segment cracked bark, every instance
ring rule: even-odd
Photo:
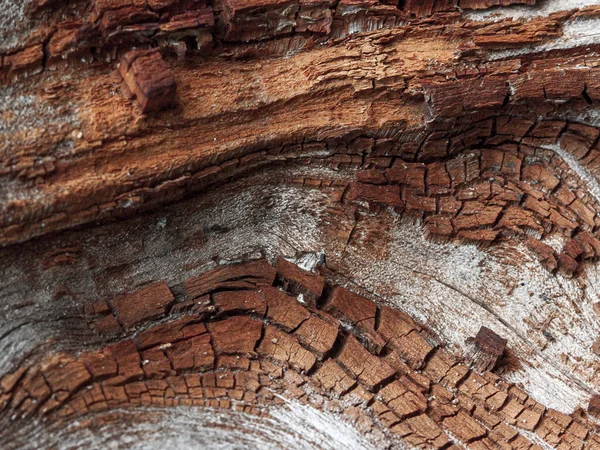
[[[444,448],[597,448],[600,393],[598,266],[600,258],[600,126],[596,104],[600,99],[600,60],[596,32],[600,8],[593,1],[545,0],[314,1],[80,0],[69,2],[0,0],[0,448]]]

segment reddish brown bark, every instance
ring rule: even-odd
[[[25,16],[16,17],[12,43],[0,43],[0,231],[1,305],[6,316],[0,324],[0,422],[6,449],[96,445],[125,446],[123,436],[143,436],[144,423],[166,437],[172,429],[198,440],[202,433],[170,423],[185,406],[211,413],[211,425],[240,445],[376,448],[600,448],[597,421],[600,390],[595,285],[600,249],[599,127],[596,106],[600,96],[600,60],[589,30],[600,14],[598,6],[570,9],[570,3],[537,4],[535,0],[323,1],[83,0],[66,3],[40,0],[28,3]],[[282,412],[306,407],[355,431],[351,445],[333,424],[327,439],[297,431],[291,442],[274,433],[263,440],[259,424],[277,424]],[[290,430],[307,420],[282,422]],[[97,427],[100,437],[79,437]],[[232,416],[231,430],[217,421]]]

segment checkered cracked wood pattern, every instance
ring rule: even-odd
[[[173,411],[213,411],[202,419],[205,443],[251,444],[327,448],[596,448],[600,403],[597,272],[600,253],[600,127],[597,104],[600,99],[599,6],[592,1],[548,0],[299,0],[32,0],[24,2],[0,1],[0,293],[0,448],[74,448],[125,444],[119,438],[135,432],[138,440],[179,430]],[[316,413],[330,433],[321,439],[318,428],[301,428]],[[290,440],[260,431],[266,423],[292,434]],[[306,413],[301,420],[280,418],[293,405]],[[76,433],[104,430],[91,438]],[[218,421],[230,416],[234,427]]]
[[[25,422],[42,418],[47,427],[75,420],[81,427],[118,419],[120,409],[127,407],[156,406],[163,408],[186,406],[231,409],[268,417],[269,408],[291,398],[333,412],[365,432],[373,428],[381,430],[388,443],[401,442],[420,448],[540,448],[544,445],[563,449],[594,448],[600,445],[595,419],[582,413],[570,416],[545,407],[517,387],[489,371],[478,373],[433,341],[428,331],[404,313],[376,303],[339,286],[330,286],[320,274],[307,272],[280,258],[274,268],[263,259],[220,267],[185,281],[186,299],[177,302],[165,282],[157,282],[138,291],[86,307],[90,326],[101,334],[115,338],[115,343],[97,350],[49,354],[37,364],[25,365],[0,379],[2,416],[9,432]],[[289,285],[296,296],[284,288]]]
[[[3,180],[0,225],[0,242],[6,245],[62,229],[148,211],[254,168],[301,157],[328,156],[362,166],[376,155],[411,162],[432,162],[487,149],[513,153],[505,168],[514,172],[522,159],[543,153],[545,147],[559,145],[594,172],[597,132],[591,118],[600,93],[599,62],[589,31],[597,19],[597,6],[575,9],[556,0],[531,19],[508,17],[490,20],[473,11],[522,2],[403,2],[399,5],[375,2],[304,3],[282,2],[253,3],[180,1],[77,1],[68,7],[57,1],[28,2],[24,16],[12,17],[18,42],[7,41],[0,56],[3,91],[3,135],[0,170]],[[586,220],[584,228],[592,221],[590,207],[565,198]],[[557,211],[552,218],[563,227],[576,227],[574,218]],[[533,167],[524,177],[547,176]],[[528,12],[535,13],[537,7],[523,1]],[[546,190],[558,183],[550,176]],[[562,266],[575,269],[570,260]]]

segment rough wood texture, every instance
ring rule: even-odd
[[[78,0],[70,2],[0,0],[0,387],[0,448],[321,448],[600,449],[599,269],[600,259],[600,65],[599,46],[600,6],[591,0],[439,0],[390,2],[386,0]]]
[[[64,352],[21,367],[1,378],[2,408],[11,410],[13,419],[3,431],[5,437],[15,433],[7,449],[17,444],[21,422],[43,416],[54,428],[77,422],[76,428],[89,426],[90,422],[81,419],[94,412],[92,422],[107,420],[110,411],[129,407],[152,406],[168,407],[189,406],[231,409],[269,417],[269,406],[283,404],[282,396],[334,412],[377,438],[378,446],[405,443],[419,447],[447,447],[454,441],[493,448],[497,446],[531,448],[538,438],[561,445],[573,442],[592,447],[600,444],[595,435],[595,422],[582,415],[574,417],[546,408],[517,387],[488,371],[480,373],[469,368],[436,343],[428,333],[405,314],[346,291],[345,295],[382,317],[371,333],[390,343],[385,354],[372,353],[360,329],[361,319],[347,318],[343,326],[321,309],[302,305],[294,296],[279,294],[282,309],[303,311],[302,325],[290,330],[288,317],[265,316],[269,303],[262,295],[265,285],[245,290],[224,291],[218,281],[206,286],[210,297],[197,309],[193,297],[163,314],[161,324],[147,327],[133,335],[102,329],[101,335],[117,337],[118,342],[98,349],[76,353]],[[119,298],[120,308],[136,308],[141,298],[162,297],[162,283]],[[484,351],[501,353],[496,344],[490,351],[491,330],[479,333],[475,341]],[[241,276],[252,276],[256,262],[228,266]],[[294,282],[307,287],[312,283],[298,269]],[[120,316],[118,310],[93,312],[92,317]],[[140,316],[129,323],[131,327],[141,326],[147,317]],[[339,303],[341,288],[335,287],[332,302]],[[225,295],[231,300],[228,306],[222,307],[219,300]],[[247,299],[253,297],[254,307],[247,310]],[[597,413],[594,399],[590,405],[590,413]],[[213,269],[208,276],[220,270]]]

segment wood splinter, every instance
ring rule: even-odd
[[[124,81],[124,86],[136,99],[144,114],[159,111],[175,104],[175,97],[176,83],[170,71],[164,61],[158,49],[150,50],[134,50],[127,53],[122,57],[119,67],[119,71]]]
[[[470,348],[466,355],[471,367],[475,370],[481,373],[488,371],[492,371],[495,367],[498,361],[505,351],[507,340],[501,337],[493,331],[482,325],[476,336],[467,340],[467,344]]]
[[[600,395],[596,394],[594,394],[590,399],[587,411],[591,415],[595,417],[600,417]]]

